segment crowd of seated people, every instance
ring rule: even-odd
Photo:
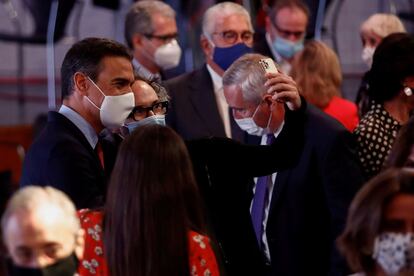
[[[338,55],[321,41],[305,40],[310,11],[301,0],[277,0],[268,10],[264,37],[255,38],[250,15],[244,7],[230,1],[209,6],[203,17],[200,43],[206,62],[201,68],[169,80],[164,72],[177,65],[182,52],[177,42],[176,14],[169,5],[160,1],[141,0],[132,5],[125,20],[127,46],[107,38],[90,37],[74,43],[64,57],[61,68],[62,103],[58,111],[48,111],[47,120],[26,154],[19,189],[9,198],[1,219],[2,243],[0,258],[0,275],[102,276],[225,275],[292,276],[301,275],[414,275],[414,203],[413,136],[414,118],[410,117],[414,104],[414,37],[407,33],[390,30],[376,41],[369,72],[365,76],[370,107],[361,114],[361,107],[341,97],[342,75]],[[380,24],[376,18],[369,26]],[[390,21],[393,16],[380,15]]]

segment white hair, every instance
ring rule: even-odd
[[[51,187],[27,186],[17,191],[11,198],[2,217],[1,222],[2,232],[4,237],[9,218],[18,211],[24,211],[29,213],[34,212],[41,206],[46,206],[49,208],[56,208],[63,213],[63,219],[67,225],[69,231],[71,231],[75,234],[80,230],[80,223],[74,205],[67,195],[56,189]]]
[[[403,24],[399,18],[392,14],[378,13],[372,15],[365,21],[361,25],[361,32],[372,32],[377,35],[383,38],[389,35],[389,34],[401,32],[407,32]]]
[[[251,18],[247,10],[242,6],[238,4],[231,2],[223,2],[212,6],[206,10],[203,17],[202,24],[202,31],[205,36],[210,39],[216,28],[216,24],[220,22],[223,18],[236,14],[241,15],[245,17],[248,23],[250,29],[253,33],[253,27],[251,22]]]
[[[266,92],[264,85],[267,79],[265,76],[265,72],[259,62],[262,58],[263,59],[268,57],[258,54],[246,54],[236,60],[225,72],[223,76],[223,86],[237,85],[240,87],[244,100],[256,104],[260,103],[262,97]]]

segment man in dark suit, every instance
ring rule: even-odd
[[[202,25],[203,31],[200,41],[206,60],[206,65],[199,69],[170,80],[165,83],[167,89],[171,97],[170,110],[166,118],[167,124],[177,131],[185,139],[193,139],[207,136],[228,137],[241,141],[248,142],[246,134],[235,124],[223,94],[222,83],[222,75],[232,62],[246,52],[250,52],[253,44],[253,29],[249,14],[240,4],[225,2],[211,7],[205,12]]]
[[[255,180],[253,198],[251,192],[244,195],[251,201],[250,208],[255,237],[268,266],[268,275],[345,275],[346,266],[335,249],[335,239],[344,228],[348,206],[363,180],[359,162],[355,154],[355,144],[350,133],[338,123],[309,104],[306,109],[304,122],[302,127],[305,143],[295,162],[288,167],[277,171],[267,177]],[[250,54],[238,59],[226,72],[223,78],[224,93],[238,123],[247,132],[262,136],[262,144],[269,143],[282,132],[290,131],[292,123],[284,118],[285,106],[279,102],[283,95],[277,93],[280,88],[296,87],[295,82],[288,76],[278,73],[272,79],[267,80],[259,62],[264,56],[256,54]],[[262,86],[280,83],[268,89]]]
[[[134,96],[131,89],[134,77],[130,54],[124,46],[112,40],[95,38],[87,38],[73,45],[64,58],[61,71],[63,104],[58,112],[49,111],[47,125],[28,151],[24,162],[21,186],[31,185],[52,186],[66,192],[74,202],[77,208],[95,207],[103,204],[106,191],[106,180],[104,156],[106,145],[98,142],[98,135],[105,127],[111,129],[118,128],[122,125],[134,106]]]

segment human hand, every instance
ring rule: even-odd
[[[265,85],[268,94],[273,94],[272,99],[276,100],[276,101],[285,103],[291,111],[298,110],[301,106],[301,100],[298,88],[295,81],[291,77],[281,73],[273,74],[275,73],[268,73],[265,75],[267,78],[267,82],[266,80]]]

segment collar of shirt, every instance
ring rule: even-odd
[[[211,77],[213,84],[213,88],[219,113],[222,119],[225,131],[226,136],[231,139],[231,127],[229,111],[229,107],[226,100],[224,95],[222,81],[222,77],[218,74],[207,64],[207,69]]]
[[[281,132],[285,123],[285,121],[282,121],[281,125],[279,127],[274,133],[275,138],[279,137],[278,136]],[[263,135],[261,139],[261,145],[266,145],[267,143],[267,135]]]
[[[385,124],[386,123],[391,125],[391,129],[394,131],[398,131],[402,126],[399,122],[390,115],[381,104],[378,104],[373,101],[371,105],[370,111],[367,114],[372,112],[373,115],[377,117],[378,117],[379,120]]]
[[[76,112],[70,108],[64,105],[62,105],[59,110],[59,113],[63,115],[73,123],[83,134],[93,149],[94,149],[98,141],[98,137],[95,131],[91,125],[80,115]]]
[[[277,53],[273,47],[273,43],[267,31],[265,34],[266,41],[271,52],[276,62],[284,73],[289,75],[291,70],[291,64],[279,54]]]
[[[148,80],[153,81],[160,81],[161,79],[161,75],[158,73],[152,73],[145,67],[141,64],[134,58],[132,61],[133,66],[135,71],[138,75],[143,77]]]
[[[214,91],[217,91],[223,88],[222,81],[222,77],[218,74],[207,64],[207,69],[210,74],[211,78],[212,78]]]

